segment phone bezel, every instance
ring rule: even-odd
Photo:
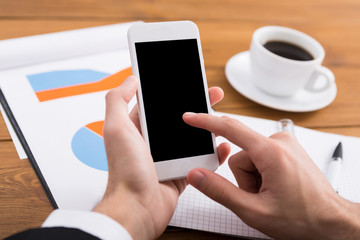
[[[141,23],[134,24],[129,28],[128,33],[129,48],[131,59],[133,74],[138,77],[139,81],[141,82],[139,75],[135,45],[138,42],[146,42],[189,39],[197,39],[198,51],[203,79],[203,83],[205,90],[205,96],[209,115],[211,112],[209,101],[208,90],[201,45],[199,31],[195,23],[188,21],[175,21],[173,22]],[[157,162],[154,161],[159,182],[160,181],[175,179],[185,177],[191,169],[199,167],[208,169],[213,171],[217,169],[219,163],[215,138],[214,134],[211,134],[212,137],[214,153],[210,154],[176,159]],[[137,95],[139,117],[142,134],[147,145],[150,147],[148,135],[147,126],[142,94],[141,84],[139,84]]]

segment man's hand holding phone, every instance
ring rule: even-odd
[[[186,179],[180,179],[159,183],[156,173],[154,164],[148,147],[139,131],[139,120],[136,116],[136,107],[131,114],[132,119],[129,117],[127,104],[135,94],[138,86],[138,80],[132,75],[120,86],[110,91],[106,97],[106,113],[104,129],[104,137],[109,167],[109,176],[107,188],[104,196],[100,203],[93,210],[109,216],[119,222],[122,226],[128,230],[133,239],[153,239],[159,236],[163,232],[170,220],[175,209],[178,198],[185,188],[187,184]],[[220,88],[209,88],[209,94],[211,105],[213,105],[222,99],[223,93]],[[220,164],[223,163],[230,152],[230,146],[225,143],[218,146],[218,153]]]

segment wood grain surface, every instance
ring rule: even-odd
[[[225,92],[224,100],[215,106],[215,110],[220,111],[276,120],[283,118],[291,118],[298,125],[318,130],[360,137],[360,0],[304,0],[300,1],[278,0],[187,0],[177,1],[155,0],[104,0],[100,1],[90,0],[60,0],[56,1],[46,0],[1,0],[0,5],[0,39],[5,39],[66,30],[138,20],[151,21],[192,20],[199,26],[209,86],[221,86]],[[275,110],[262,106],[247,99],[235,91],[226,80],[224,69],[226,62],[236,53],[248,50],[252,34],[258,28],[267,25],[277,25],[295,28],[312,36],[322,44],[327,54],[323,64],[334,72],[339,92],[334,102],[324,109],[307,113],[292,113]],[[49,202],[28,160],[19,160],[9,134],[1,116],[0,118],[0,238],[31,227],[38,227],[52,210]],[[160,239],[229,239],[229,236],[172,227],[168,227]]]

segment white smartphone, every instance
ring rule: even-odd
[[[177,21],[175,22],[141,23],[132,25],[128,31],[128,38],[133,74],[137,76],[140,82],[137,94],[138,107],[142,134],[150,149],[155,165],[159,181],[167,180],[185,177],[192,168],[200,167],[215,170],[218,166],[218,158],[215,137],[212,133],[205,130],[189,126],[183,121],[182,117],[185,112],[210,113],[210,109],[207,84],[199,35],[199,31],[195,23],[188,21]]]

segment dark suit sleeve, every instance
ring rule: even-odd
[[[13,235],[3,240],[32,240],[36,239],[37,240],[49,240],[47,239],[56,240],[63,240],[65,239],[70,240],[74,239],[79,240],[98,240],[100,239],[96,237],[78,229],[73,228],[57,227],[53,227],[49,228],[42,228],[30,229]]]

